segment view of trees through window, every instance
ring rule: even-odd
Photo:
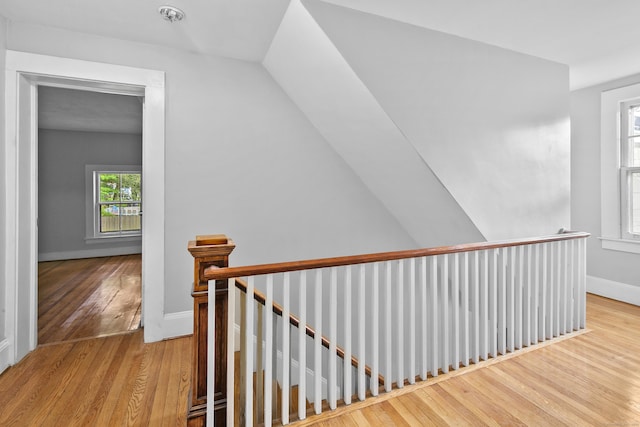
[[[138,172],[100,172],[96,174],[99,191],[99,195],[98,206],[100,214],[100,233],[110,233],[133,232],[141,230],[141,174]]]

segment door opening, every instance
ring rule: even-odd
[[[38,216],[37,222],[38,264],[38,344],[44,344],[127,332],[139,328],[141,319],[141,277],[142,137],[142,108],[144,100],[141,96],[113,94],[94,91],[39,85],[37,90]]]

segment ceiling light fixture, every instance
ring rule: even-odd
[[[185,16],[183,11],[173,6],[166,5],[159,8],[159,12],[164,19],[172,23],[176,21],[181,21]]]

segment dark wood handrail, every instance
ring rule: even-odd
[[[263,306],[266,306],[266,297],[258,290],[254,288],[254,299]],[[236,287],[243,292],[246,293],[248,287],[245,281],[239,279],[235,279]],[[300,326],[300,320],[295,315],[291,314],[289,316],[289,321],[292,326],[299,328]],[[283,313],[283,308],[277,303],[273,302],[273,313],[282,317]],[[316,332],[314,329],[307,324],[305,327],[306,335],[311,338],[315,338]],[[344,360],[345,356],[345,351],[341,347],[336,345],[336,352],[337,356]],[[330,340],[324,336],[321,336],[321,341],[323,346],[328,349],[330,348]],[[353,354],[351,357],[351,365],[357,369],[359,365],[359,361]],[[364,368],[367,376],[371,377],[372,373],[371,368],[366,364]],[[379,384],[384,384],[384,376],[379,375]]]
[[[350,265],[403,259],[492,249],[576,239],[589,237],[591,233],[581,232],[564,232],[559,234],[540,237],[506,240],[490,242],[483,242],[410,250],[328,258],[257,265],[251,266],[219,268],[214,266],[206,268],[203,275],[203,280],[218,280],[268,274]]]

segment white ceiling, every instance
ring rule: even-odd
[[[307,1],[324,1],[432,29],[476,40],[569,65],[572,89],[582,87],[640,72],[640,26],[636,22],[640,12],[640,0],[534,0],[302,0]],[[171,0],[171,4],[184,10],[187,16],[184,21],[172,24],[162,19],[157,11],[162,2],[147,0],[80,1],[76,0],[0,0],[0,14],[12,21],[52,26],[96,35],[167,46],[205,54],[218,55],[252,61],[262,60],[281,21],[290,0]],[[77,112],[88,111],[84,107]]]
[[[323,0],[328,2],[480,41],[567,64],[571,67],[571,86],[576,88],[635,73],[640,71],[640,26],[636,23],[640,12],[640,0],[534,0]],[[76,0],[0,0],[0,14],[12,20],[52,26],[110,37],[169,46],[186,50],[256,61],[262,59],[279,25],[289,0],[169,0],[187,13],[184,21],[172,24],[162,20],[157,11],[161,1],[141,0],[80,1]]]
[[[142,99],[136,96],[120,95],[101,93],[82,90],[39,86],[38,91],[38,127],[43,129],[100,132],[108,132],[138,134],[142,134]]]

